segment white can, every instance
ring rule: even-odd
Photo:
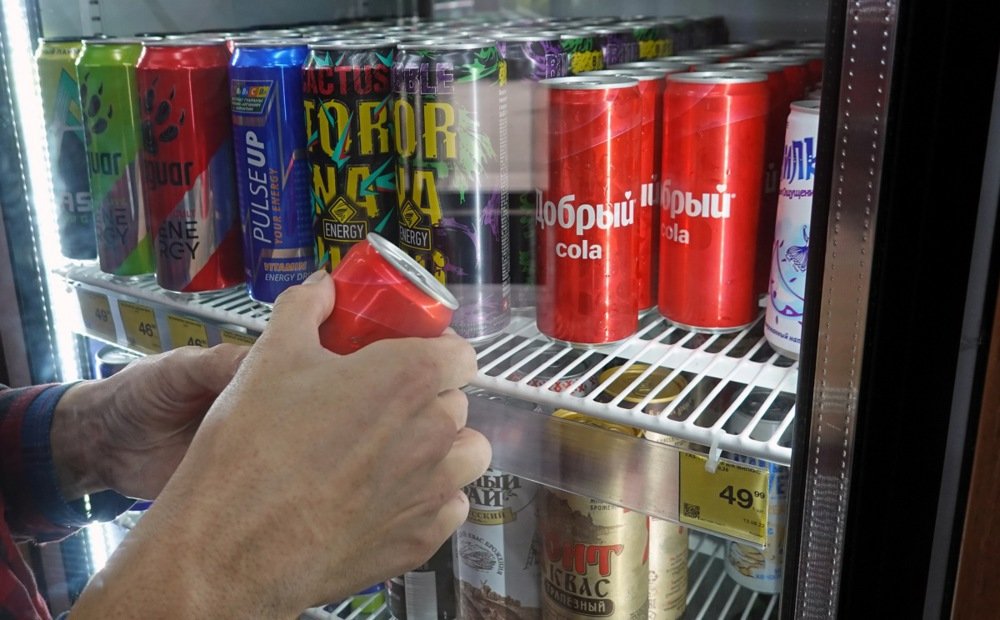
[[[460,618],[491,618],[495,617],[528,619],[540,617],[540,572],[536,541],[536,513],[539,485],[496,469],[488,469],[481,477],[464,489],[470,500],[469,519],[456,531],[454,568],[458,591],[458,613]]]
[[[815,164],[820,102],[816,100],[803,100],[792,103],[787,123],[784,153],[780,177],[774,244],[772,248],[768,295],[765,314],[765,337],[771,347],[781,354],[794,359],[799,356],[804,306],[806,273],[808,260],[810,219],[814,186]]]

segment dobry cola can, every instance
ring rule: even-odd
[[[665,84],[665,72],[661,70],[612,68],[585,74],[618,76],[637,80],[640,98],[640,116],[641,120],[639,173],[640,191],[636,221],[637,251],[635,257],[635,283],[638,299],[638,307],[641,312],[655,306],[657,298],[659,239],[659,199],[662,150],[662,97]]]
[[[668,76],[664,99],[665,131],[661,201],[660,280],[658,306],[662,315],[677,326],[698,331],[719,332],[739,331],[755,320],[758,306],[754,283],[763,163],[769,99],[766,74],[743,71],[674,73]]]
[[[117,276],[133,276],[152,273],[154,269],[153,250],[143,193],[145,178],[140,172],[139,156],[141,147],[138,92],[136,81],[136,66],[143,49],[141,40],[132,38],[86,40],[76,64],[85,134],[91,197],[93,207],[100,271]]]
[[[765,316],[764,335],[770,346],[778,352],[793,359],[798,359],[800,350],[808,260],[811,213],[815,171],[816,143],[818,131],[820,103],[817,99],[793,102],[787,121],[773,248],[770,254],[770,274]]]
[[[462,41],[446,40],[401,44],[393,70],[393,123],[398,166],[396,178],[400,225],[400,245],[453,292],[461,304],[451,323],[457,334],[475,342],[498,335],[510,322],[510,294],[507,155],[506,63],[500,57],[495,40],[470,38]]]
[[[563,620],[600,617],[613,618],[646,618],[648,613],[648,519],[645,515],[598,500],[543,487],[540,497],[538,520],[541,547],[542,599],[542,618]],[[639,430],[559,409],[554,415],[567,419],[637,436],[642,434]]]
[[[533,105],[535,101],[533,93],[539,80],[565,76],[569,69],[568,55],[563,51],[558,34],[501,33],[496,36],[499,54],[507,63],[508,116],[515,121],[508,123],[508,152],[517,155],[510,159],[509,182],[511,192],[509,215],[510,263],[513,307],[534,306],[536,271],[534,217],[535,198],[534,161],[535,129],[532,120],[534,116]]]
[[[250,298],[272,304],[285,289],[306,279],[314,269],[312,218],[308,190],[308,164],[306,160],[302,96],[302,65],[307,52],[306,44],[289,40],[258,39],[237,42],[229,70],[230,100],[232,110],[233,138],[240,219],[242,224],[245,278]]]
[[[469,517],[454,535],[455,552],[454,567],[458,591],[458,615],[463,618],[509,617],[523,619],[540,617],[540,579],[538,549],[536,542],[536,511],[540,485],[496,469],[488,469],[482,476],[464,489],[470,501]]]
[[[372,231],[395,243],[398,237],[398,221],[393,142],[391,69],[396,51],[395,40],[367,39],[315,41],[309,45],[309,54],[302,68],[308,158],[311,171],[312,211],[315,217],[315,241],[318,263],[336,267],[350,248]]]
[[[780,592],[782,584],[785,535],[787,529],[789,468],[754,457],[738,454],[728,455],[738,462],[766,469],[768,473],[768,500],[765,547],[763,551],[753,546],[730,541],[726,545],[725,569],[727,574],[739,584],[752,590],[771,594]],[[756,398],[752,395],[733,415],[727,424],[727,431],[733,434],[741,434],[752,421],[764,397]],[[750,432],[750,438],[765,441],[770,440],[779,426],[785,414],[773,415],[769,410]]]
[[[688,584],[689,529],[676,523],[651,517],[649,523],[649,618],[674,620],[681,617],[686,608]],[[614,398],[622,396],[622,401],[635,407],[649,398],[643,410],[650,415],[663,415],[688,384],[686,379],[666,368],[649,369],[648,364],[631,364],[605,388],[605,395]],[[661,483],[655,487],[668,496],[680,492],[677,485],[679,468],[678,453],[672,450],[668,466],[654,474]],[[688,443],[667,435],[646,431],[642,434],[648,440],[681,448],[687,447]],[[622,367],[612,367],[602,373],[600,379],[602,384],[619,372]],[[676,413],[677,405],[670,413],[671,417]]]
[[[137,79],[141,100],[144,192],[150,217],[150,229],[155,238],[157,283],[166,290],[191,293],[222,290],[244,282],[242,240],[238,200],[235,184],[233,145],[228,73],[230,53],[223,39],[179,38],[148,43],[138,64]]]
[[[63,256],[70,259],[87,260],[97,258],[95,227],[89,184],[83,116],[75,62],[83,50],[80,38],[46,38],[40,40],[35,56],[46,132],[48,162],[51,173],[60,247]]]
[[[803,98],[808,91],[808,74],[807,61],[800,56],[774,56],[769,51],[768,55],[759,55],[741,59],[741,62],[752,65],[778,66],[782,68],[784,75],[787,89],[784,100],[789,103]]]
[[[335,286],[336,299],[333,311],[319,329],[321,344],[336,353],[348,354],[376,341],[387,338],[440,336],[451,321],[458,304],[454,296],[429,273],[399,248],[375,233],[370,233],[365,241],[355,245],[330,276]]]
[[[453,620],[458,618],[453,558],[454,538],[450,537],[428,561],[412,570],[388,580],[385,584],[389,610],[395,620]]]
[[[602,76],[577,76],[540,81],[542,101],[536,121],[541,153],[539,187],[540,194],[535,211],[538,261],[537,320],[538,330],[552,339],[576,344],[597,345],[620,341],[635,333],[638,322],[638,297],[636,289],[637,213],[640,198],[639,165],[641,137],[640,94],[636,79]]]

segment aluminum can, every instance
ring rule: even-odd
[[[164,289],[186,293],[214,291],[232,287],[244,282],[241,224],[234,172],[234,161],[228,73],[230,54],[223,39],[181,38],[147,43],[137,69],[138,91],[141,97],[144,191],[150,218],[150,230],[155,235],[157,283]]]
[[[661,70],[615,68],[592,72],[584,75],[618,76],[637,80],[640,98],[640,157],[639,166],[640,198],[636,215],[637,250],[635,257],[635,281],[639,310],[643,311],[656,306],[657,298],[659,239],[659,199],[662,150],[662,97],[665,84],[665,73]]]
[[[641,135],[640,99],[638,81],[628,78],[601,76],[577,76],[540,81],[542,102],[536,122],[542,152],[539,199],[536,205],[536,223],[538,267],[537,322],[539,330],[550,338],[575,344],[596,345],[619,341],[635,333],[638,322],[638,296],[635,287],[637,208],[641,194],[639,170]]]
[[[754,282],[764,150],[769,101],[767,79],[763,73],[743,72],[693,72],[668,75],[664,99],[665,132],[661,200],[661,234],[659,312],[678,327],[714,333],[737,331],[751,324],[758,314]]]
[[[648,561],[648,519],[645,515],[597,500],[543,487],[539,500],[538,523],[541,549],[542,597],[542,617],[548,619],[579,619],[599,617],[618,618],[646,618],[648,613],[649,566]],[[554,415],[628,434],[640,435],[641,431],[559,409]]]
[[[144,180],[140,172],[139,158],[141,147],[138,92],[136,84],[136,66],[143,48],[140,39],[87,39],[76,64],[82,110],[89,173],[90,195],[94,216],[98,258],[101,271],[118,276],[135,276],[154,272],[153,251],[143,194]]]
[[[107,378],[121,371],[130,363],[140,358],[140,356],[131,352],[111,345],[107,345],[99,349],[95,355],[96,374],[98,378]]]
[[[507,364],[517,369],[505,375],[507,380],[517,382],[529,377],[524,384],[535,387],[541,387],[555,379],[547,389],[554,392],[567,392],[571,390],[571,395],[582,397],[590,393],[598,384],[596,376],[580,381],[583,376],[590,370],[592,365],[588,362],[582,362],[572,354],[564,355],[552,362],[548,350],[538,355],[537,350],[548,348],[549,343],[541,341],[534,341],[516,351]],[[538,372],[540,366],[545,366]]]
[[[822,78],[824,62],[824,49],[811,47],[797,47],[793,48],[777,49],[769,51],[770,55],[782,57],[789,57],[802,59],[805,62],[807,70],[807,91],[811,89],[822,82]]]
[[[302,68],[308,49],[304,43],[275,40],[238,41],[229,68],[230,101],[232,110],[233,138],[240,219],[242,227],[245,277],[250,297],[258,302],[273,303],[285,289],[306,279],[315,268],[312,216],[308,191],[308,163],[306,157],[302,94]]]
[[[561,45],[569,60],[569,66],[568,75],[573,76],[589,71],[604,69],[603,37],[599,33],[583,30],[574,30],[559,33]]]
[[[469,516],[464,524],[459,527],[454,537],[454,562],[455,578],[458,585],[458,615],[463,618],[508,618],[525,619],[541,617],[539,589],[541,583],[536,532],[536,499],[540,492],[540,485],[496,469],[488,469],[480,478],[464,488],[470,502]]]
[[[684,526],[665,520],[649,518],[649,618],[674,620],[681,617],[686,608],[688,584],[688,556],[689,530]],[[677,417],[684,407],[667,411],[688,384],[680,374],[671,378],[672,370],[665,368],[656,368],[650,371],[648,364],[632,364],[605,388],[604,394],[612,399],[624,395],[621,401],[635,407],[649,398],[643,410],[650,415],[663,415],[665,411],[672,417]],[[657,488],[665,493],[677,492],[679,462],[674,451],[669,467],[657,473],[663,482]],[[681,448],[687,447],[688,443],[666,435],[647,431],[642,434],[648,440]],[[620,371],[622,367],[614,367],[603,372],[599,380],[603,384]],[[655,389],[657,394],[648,398]]]
[[[652,18],[648,19],[623,21],[618,26],[631,29],[634,38],[638,44],[638,51],[637,60],[649,60],[667,56],[674,54],[674,43],[671,33],[671,28],[668,22]]]
[[[585,27],[584,30],[601,36],[601,47],[604,58],[604,66],[629,62],[639,61],[639,43],[631,27],[612,24],[613,25]]]
[[[791,104],[791,110],[788,116],[773,246],[770,256],[770,274],[765,315],[764,337],[774,350],[793,359],[799,359],[809,247],[809,241],[815,170],[816,144],[818,132],[820,102],[816,100],[803,100]]]
[[[624,63],[608,67],[608,69],[625,70],[639,69],[640,70],[652,70],[661,71],[663,76],[678,72],[689,71],[699,60],[689,62],[683,59],[687,57],[675,57],[682,60],[676,61],[672,58],[662,58],[650,60],[644,60],[628,63]]]
[[[458,334],[472,341],[486,340],[500,333],[510,323],[509,204],[507,149],[506,64],[500,56],[494,39],[467,39],[461,42],[445,41],[401,44],[399,56],[393,66],[393,123],[397,156],[397,191],[400,225],[400,245],[453,291],[460,304],[451,324]]]
[[[667,56],[682,53],[686,53],[696,47],[694,27],[694,23],[692,19],[684,17],[673,16],[664,18],[657,18],[667,27],[673,44],[672,46],[673,52]]]
[[[318,41],[310,44],[308,57],[302,68],[308,159],[311,172],[311,209],[315,219],[315,244],[318,263],[336,267],[350,248],[364,239],[369,232],[374,232],[395,243],[398,237],[398,219],[393,145],[391,71],[396,45],[391,39],[382,41],[348,39],[340,41]]]
[[[741,59],[741,62],[753,65],[780,66],[784,73],[787,91],[785,97],[786,102],[796,101],[803,98],[809,90],[808,85],[809,79],[806,59],[796,56],[779,56],[767,54],[769,55],[759,55]]]
[[[76,70],[76,61],[82,51],[81,39],[46,38],[40,40],[35,56],[46,131],[47,150],[61,251],[65,258],[80,260],[91,260],[97,256],[94,216],[91,202],[81,101]]]
[[[496,36],[498,51],[507,64],[508,115],[513,122],[508,123],[508,152],[519,155],[510,159],[509,181],[510,191],[509,229],[510,243],[510,260],[513,307],[529,307],[534,305],[536,273],[534,214],[535,201],[534,160],[533,92],[539,80],[565,76],[569,69],[568,55],[563,50],[557,34],[501,33]]]
[[[389,610],[395,620],[453,620],[458,618],[457,609],[453,554],[454,537],[451,537],[427,562],[404,574],[389,579],[385,584]]]
[[[459,303],[449,291],[418,263],[396,246],[375,233],[370,233],[365,241],[355,245],[330,275],[336,290],[336,301],[332,313],[319,329],[321,344],[338,354],[348,354],[378,340],[389,338],[440,336],[451,321]]]
[[[755,591],[772,594],[780,592],[783,578],[783,558],[788,515],[788,496],[789,468],[757,458],[735,454],[729,456],[739,462],[758,467],[764,467],[768,472],[768,499],[765,549],[761,550],[752,546],[731,541],[727,543],[725,562],[726,573],[740,585]],[[728,421],[727,430],[735,434],[743,432],[757,413],[757,402],[749,397]],[[773,417],[767,412],[750,433],[750,438],[768,441],[779,427],[783,414]]]

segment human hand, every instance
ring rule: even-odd
[[[108,487],[130,497],[151,499],[157,496],[183,457],[205,413],[232,378],[249,348],[230,344],[222,344],[211,348],[185,347],[136,360],[108,379],[80,383],[69,389],[60,400],[54,413],[51,434],[52,451],[63,496],[70,500]]]
[[[152,617],[296,617],[304,608],[336,600],[424,563],[467,517],[468,502],[461,488],[484,473],[492,455],[485,437],[466,427],[467,400],[459,389],[474,376],[476,366],[473,348],[453,333],[434,339],[383,340],[345,357],[321,347],[317,329],[333,308],[333,285],[326,274],[287,291],[277,301],[267,329],[248,355],[234,379],[209,412],[177,472],[102,573],[95,577],[74,609],[74,618],[100,617],[106,613]]]

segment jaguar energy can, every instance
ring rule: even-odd
[[[501,56],[507,64],[508,115],[513,122],[508,123],[508,151],[518,156],[510,158],[509,175],[510,197],[509,224],[512,303],[514,307],[534,306],[535,262],[534,210],[536,198],[534,172],[534,93],[538,80],[566,76],[569,69],[568,55],[563,50],[558,36],[554,34],[502,33],[497,35],[497,45]]]
[[[256,301],[272,304],[281,292],[308,277],[315,267],[312,214],[308,192],[308,168],[302,97],[302,68],[308,49],[304,43],[293,40],[262,40],[236,42],[229,70],[230,101],[232,112],[234,153],[244,256],[243,264],[249,296]]]
[[[671,55],[675,52],[668,22],[650,18],[648,19],[624,21],[619,24],[620,27],[631,29],[632,34],[638,45],[638,60],[649,60]]]
[[[641,312],[656,306],[658,274],[659,230],[659,176],[661,172],[662,144],[662,97],[665,84],[665,71],[653,69],[629,69],[613,68],[589,73],[584,75],[608,75],[629,78],[638,81],[640,100],[640,117],[641,121],[639,174],[640,196],[636,218],[637,251],[635,257],[635,283],[638,299],[638,307]]]
[[[751,324],[757,316],[757,298],[754,283],[765,140],[769,102],[766,74],[742,71],[738,72],[688,72],[668,75],[664,99],[664,140],[661,204],[659,312],[670,321],[681,328],[716,333],[737,331]]]
[[[798,359],[800,351],[809,245],[819,114],[819,100],[804,100],[792,103],[788,117],[781,174],[773,248],[770,254],[770,274],[765,315],[764,335],[770,346],[779,353],[793,359]]]
[[[458,584],[458,615],[463,618],[540,618],[540,579],[538,549],[536,542],[536,511],[540,485],[495,469],[488,469],[482,476],[464,489],[470,503],[469,517],[455,534],[455,577]]]
[[[560,40],[563,50],[567,55],[569,66],[568,75],[573,76],[590,71],[599,70],[605,67],[603,46],[604,42],[603,36],[595,32],[583,30],[574,30],[559,33]]]
[[[310,44],[308,56],[301,70],[305,113],[305,132],[311,176],[311,209],[315,222],[315,250],[318,263],[336,267],[349,249],[373,232],[395,243],[398,239],[398,219],[395,174],[394,134],[391,115],[393,106],[391,70],[396,52],[396,41],[368,39],[322,40]]]
[[[604,26],[592,26],[584,27],[585,31],[598,35],[600,38],[605,67],[616,64],[639,61],[639,43],[631,27],[612,24]]]
[[[542,617],[547,619],[646,618],[649,606],[648,519],[645,515],[601,501],[543,487],[539,500],[538,524],[541,550]],[[630,434],[642,434],[627,427],[611,424],[575,413],[559,410],[553,415]]]
[[[48,38],[40,40],[36,53],[36,59],[40,92],[46,129],[47,146],[61,252],[67,259],[93,260],[97,255],[95,228],[88,176],[84,122],[75,62],[83,50],[80,38]]]
[[[584,345],[598,345],[619,341],[635,333],[638,322],[638,297],[636,286],[637,223],[641,191],[640,175],[641,105],[638,82],[634,79],[610,76],[577,76],[540,81],[542,101],[536,123],[541,154],[539,188],[540,194],[535,213],[538,263],[537,322],[539,331],[555,340]]]
[[[140,172],[141,137],[136,68],[143,47],[141,39],[129,38],[86,40],[76,64],[89,174],[90,195],[94,216],[98,258],[101,271],[118,276],[135,276],[154,272],[153,248],[143,193],[145,179]]]
[[[451,324],[458,334],[470,340],[485,340],[501,332],[510,323],[510,288],[508,215],[506,62],[501,58],[494,40],[473,38],[460,41],[443,40],[400,44],[398,60],[393,65],[393,123],[398,166],[396,176],[401,246],[451,290],[460,303]]]
[[[155,238],[157,283],[166,290],[186,293],[214,291],[232,287],[244,282],[242,239],[238,199],[235,184],[229,77],[230,54],[224,39],[181,38],[148,43],[137,67],[138,90],[141,100],[144,192],[150,217],[150,229]]]

